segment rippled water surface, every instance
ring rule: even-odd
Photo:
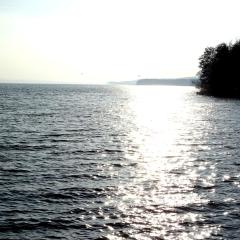
[[[240,101],[216,99],[197,95],[193,87],[134,86],[130,87],[104,86],[36,85],[0,85],[0,239],[138,239],[240,239],[240,151],[239,147],[240,121]]]

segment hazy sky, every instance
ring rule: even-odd
[[[240,21],[240,0],[234,0],[0,0],[0,81],[11,82],[38,82],[79,83],[102,83],[110,81],[133,80],[140,78],[152,78],[171,77],[194,76],[198,70],[198,59],[205,47],[224,42],[234,41],[240,37],[239,25]]]

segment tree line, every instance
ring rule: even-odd
[[[199,64],[200,70],[198,74],[199,78],[198,86],[200,89],[200,93],[203,94],[220,97],[233,97],[240,98],[240,39],[233,44],[231,42],[230,44],[222,43],[214,47],[207,47],[202,55],[199,59]]]

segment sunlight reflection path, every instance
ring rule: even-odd
[[[196,158],[192,154],[192,148],[201,134],[198,132],[197,139],[192,132],[191,122],[193,117],[197,118],[194,107],[187,106],[187,96],[192,93],[192,88],[181,89],[180,92],[178,87],[169,89],[168,87],[144,87],[131,89],[131,100],[128,107],[129,114],[132,118],[133,127],[129,131],[129,138],[131,143],[135,145],[137,150],[133,152],[126,151],[126,159],[137,164],[137,167],[130,173],[131,181],[123,182],[119,187],[119,194],[120,198],[118,208],[122,213],[128,213],[127,221],[133,226],[129,230],[128,234],[138,239],[148,239],[161,236],[167,239],[176,239],[176,231],[179,239],[200,239],[208,238],[212,233],[218,230],[215,226],[206,228],[203,224],[203,216],[197,211],[191,211],[191,206],[198,206],[209,201],[197,193],[194,188],[199,180],[199,173],[201,170],[196,163]],[[211,183],[211,174],[214,174],[214,166],[209,177]],[[139,229],[143,230],[139,234]],[[203,163],[200,167],[204,168]]]

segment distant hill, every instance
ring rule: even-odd
[[[179,86],[194,86],[196,83],[198,79],[195,77],[186,77],[188,78],[183,78],[165,79],[141,79],[136,82],[136,85],[162,85]]]
[[[110,82],[107,84],[118,85],[136,85],[137,81],[138,80],[134,80],[132,81],[122,81],[114,82]]]

